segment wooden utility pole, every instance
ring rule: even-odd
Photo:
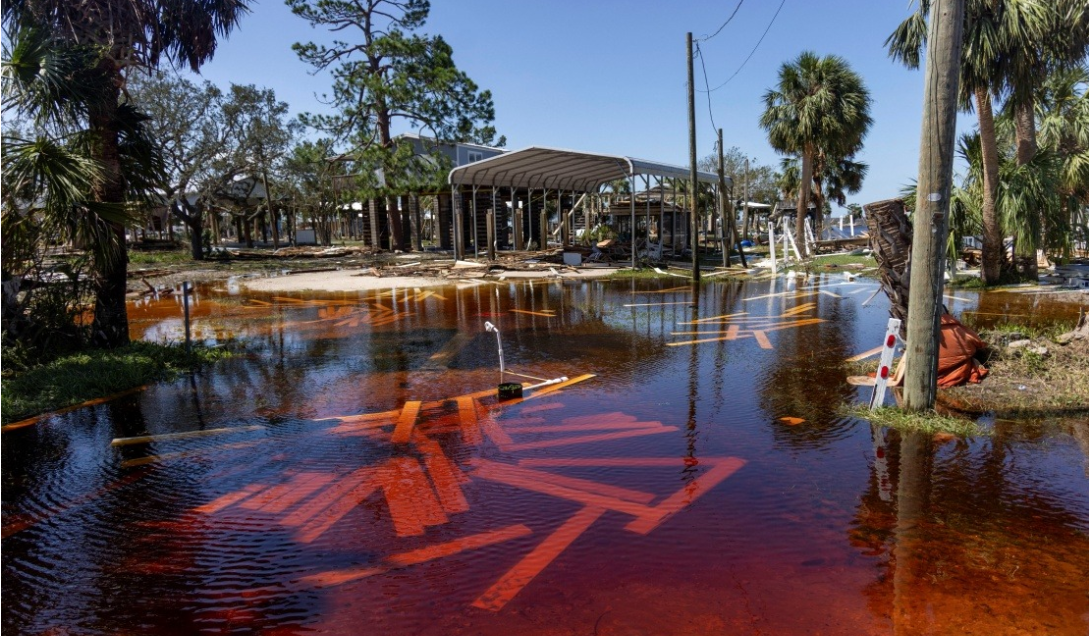
[[[937,390],[937,373],[945,258],[955,142],[955,129],[965,0],[934,0],[929,17],[927,57],[925,71],[924,104],[920,150],[916,211],[914,215],[906,341],[908,359],[904,387],[904,409],[916,411],[933,408]]]
[[[750,235],[749,222],[750,224],[750,215],[748,206],[749,200],[749,194],[748,190],[749,180],[749,158],[746,156],[744,167],[744,178],[742,223],[742,231],[741,233],[742,239],[747,240]]]
[[[698,245],[698,234],[699,226],[697,210],[698,185],[695,110],[694,81],[692,38],[692,32],[686,34],[688,110],[690,158],[690,191],[689,198],[691,214],[691,236],[693,271],[693,281],[697,283],[700,279]]]
[[[730,204],[727,200],[724,166],[723,133],[721,127],[718,131],[718,180],[719,198],[718,202],[721,232],[723,256],[723,267],[729,267],[729,254],[730,250],[728,246],[734,239],[732,223],[728,224],[726,218],[727,209]]]

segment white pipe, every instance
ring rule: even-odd
[[[561,377],[550,380],[545,381],[534,385],[524,386],[522,390],[532,390],[559,383],[565,382],[569,379],[565,376],[561,376]]]

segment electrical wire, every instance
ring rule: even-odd
[[[696,45],[696,51],[700,60],[705,82],[705,88],[709,86],[705,62],[705,58],[700,48],[698,42]],[[706,91],[707,96],[708,110],[713,129],[717,131],[718,129],[715,123],[713,115],[711,99],[711,90]]]
[[[716,36],[730,23],[737,13],[744,1],[745,0],[739,0],[739,2],[725,22],[712,34],[708,36],[706,35],[698,41],[708,41]]]
[[[722,88],[728,84],[738,75],[755,53],[772,27],[785,4],[786,0],[782,0],[776,12],[759,40],[741,65],[726,81],[712,89],[707,90],[708,93],[716,91]]]

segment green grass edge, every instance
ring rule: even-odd
[[[871,411],[865,404],[844,405],[842,414],[868,421],[873,424],[902,431],[916,431],[928,434],[947,433],[963,437],[983,437],[991,435],[991,431],[979,425],[976,420],[940,414],[933,410],[914,412],[905,411],[894,407],[882,407]]]
[[[4,424],[116,394],[154,382],[173,380],[183,373],[228,357],[230,353],[224,349],[196,346],[188,353],[182,345],[162,344],[140,341],[112,350],[89,350],[61,357],[46,363],[16,372],[6,373],[0,382],[0,421]]]

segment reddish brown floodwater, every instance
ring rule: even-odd
[[[950,443],[883,430],[836,414],[839,404],[869,395],[846,384],[844,359],[880,344],[888,312],[883,297],[863,308],[874,284],[829,277],[800,289],[783,282],[711,283],[698,294],[667,282],[561,281],[326,295],[258,295],[227,287],[198,289],[193,326],[197,339],[238,349],[240,355],[191,377],[3,434],[3,629],[5,634],[988,634],[1085,635],[1089,629],[1089,434],[1084,423],[993,422],[994,436]],[[954,311],[977,311],[977,324],[1016,314],[1038,321],[1069,319],[1078,309],[1029,295],[956,293]],[[508,369],[537,378],[566,377],[575,382],[496,404],[497,342],[484,321],[500,327]],[[133,337],[177,342],[183,333],[178,301],[166,299],[131,307]]]

